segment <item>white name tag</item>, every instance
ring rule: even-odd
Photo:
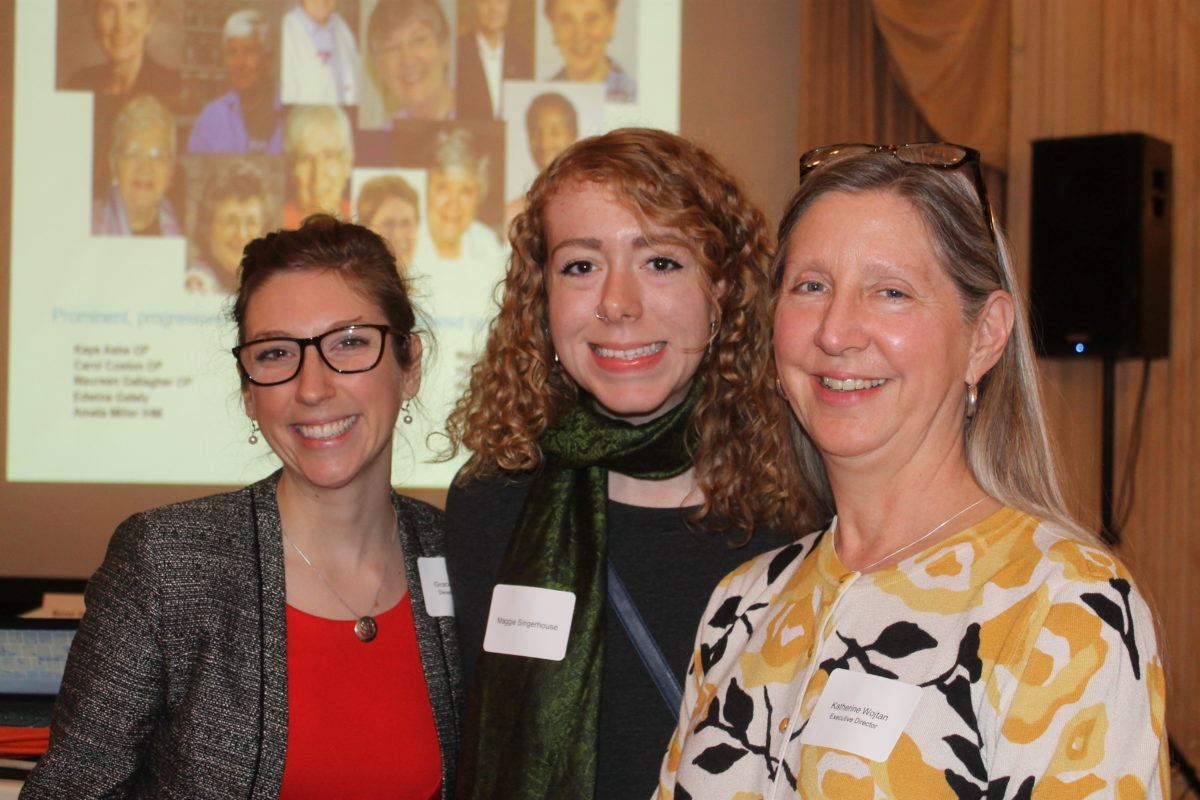
[[[560,661],[565,655],[576,597],[572,592],[525,586],[498,584],[494,588],[483,646],[484,650],[490,652]]]
[[[417,561],[427,614],[432,617],[454,616],[453,599],[445,559],[441,557],[419,557]]]
[[[800,739],[801,743],[838,749],[878,762],[886,761],[913,713],[922,696],[922,689],[900,681],[838,668],[832,672]]]

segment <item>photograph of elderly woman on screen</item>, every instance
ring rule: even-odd
[[[188,218],[189,261],[185,276],[185,287],[188,292],[230,294],[237,289],[237,273],[245,245],[278,225],[279,203],[282,187],[282,159],[265,157],[253,158],[214,156],[198,156],[185,159],[191,193]]]
[[[176,167],[176,138],[175,117],[162,101],[152,95],[139,95],[120,106],[111,122],[102,119],[103,109],[97,109],[96,129],[107,128],[111,134],[97,138],[96,161],[106,163],[108,172],[97,180],[107,181],[107,189],[97,191],[93,206],[92,235],[117,236],[175,236],[183,233],[168,193],[175,179]]]
[[[305,217],[315,213],[328,213],[348,220],[350,209],[346,191],[354,158],[353,134],[349,118],[341,108],[336,106],[297,106],[291,110],[285,124],[283,144],[288,182],[288,192],[283,209],[283,224],[285,228],[296,228]]]
[[[358,102],[361,62],[354,34],[357,5],[347,0],[298,0],[285,12],[281,25],[281,59],[282,101],[286,104],[329,104],[352,105]]]
[[[619,4],[619,0],[543,0],[545,24],[539,25],[538,62],[540,75],[554,81],[591,82],[605,85],[607,101],[617,103],[633,103],[637,101],[636,60],[636,5],[628,1]]]
[[[60,0],[58,7],[57,87],[61,89],[89,91],[103,95],[128,95],[154,93],[171,103],[180,91],[180,73],[175,69],[182,42],[181,17],[178,0]]]
[[[488,201],[494,173],[500,173],[499,153],[491,151],[478,133],[463,127],[454,127],[438,131],[434,136],[427,165],[426,206],[426,222],[418,239],[415,261],[422,269],[429,271],[458,262],[477,264],[498,265],[503,264],[504,252],[499,238],[493,227],[481,220],[484,204]],[[495,210],[495,199],[489,205]]]
[[[539,171],[546,168],[552,160],[578,138],[578,115],[573,104],[560,93],[550,92],[539,95],[530,103],[525,115],[527,138],[530,153]]]
[[[505,203],[503,230],[507,231],[510,223],[526,206],[525,193],[535,177],[551,163],[555,157],[580,138],[601,133],[604,128],[604,90],[600,84],[573,84],[515,81],[505,85],[505,117],[509,124],[506,141],[506,173],[505,196],[510,199]]]
[[[397,130],[397,152],[413,159],[405,165],[423,168],[421,217],[413,259],[407,273],[415,296],[421,300],[437,339],[440,354],[433,383],[443,392],[430,402],[447,404],[474,359],[488,323],[494,315],[493,290],[503,277],[507,249],[498,235],[503,209],[503,125],[495,121],[465,124],[409,124]]]
[[[278,98],[278,89],[274,76],[272,55],[274,50],[271,24],[266,15],[256,8],[244,8],[233,12],[224,21],[221,38],[221,57],[228,77],[229,91],[208,102],[201,111],[188,138],[187,151],[194,153],[226,153],[230,154],[263,153],[278,154],[282,152],[283,111]]]
[[[527,80],[533,78],[533,0],[459,0],[460,20],[457,44],[457,94],[459,119],[499,119],[502,114],[503,94],[502,83],[512,80]]]
[[[403,276],[414,259],[418,232],[421,221],[422,198],[417,186],[424,186],[424,177],[421,170],[385,171],[373,170],[356,170],[352,182],[356,187],[354,191],[356,221],[377,233],[385,239],[395,256],[399,272]]]
[[[456,116],[452,66],[454,47],[452,3],[443,4],[436,0],[380,0],[367,12],[364,40],[368,52],[365,81],[358,122],[360,127],[371,129],[390,129],[395,121],[411,119],[430,120],[452,120]]]

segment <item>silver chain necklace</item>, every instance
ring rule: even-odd
[[[915,540],[909,542],[864,566],[855,570],[860,573],[864,573],[871,568],[916,545],[932,536],[951,522],[988,499],[989,495],[985,495],[952,515]]]
[[[387,574],[386,564],[381,576],[372,604],[367,613],[361,615],[348,604],[330,582],[319,568],[315,566],[299,546],[281,530],[283,538],[297,553],[308,567],[313,570],[322,583],[350,614],[356,618],[353,631],[356,637],[363,643],[367,643],[376,638],[378,631],[378,624],[372,614],[377,606]],[[393,537],[398,536],[398,521],[393,507]]]

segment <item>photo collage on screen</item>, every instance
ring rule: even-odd
[[[178,265],[180,290],[225,297],[236,288],[236,271],[245,242],[277,227],[295,227],[310,213],[325,212],[369,226],[388,241],[439,331],[479,327],[507,258],[506,226],[524,207],[524,193],[537,172],[575,139],[605,130],[605,104],[636,102],[636,1],[619,0],[58,0],[56,89],[94,93],[92,236],[186,237],[186,263]]]

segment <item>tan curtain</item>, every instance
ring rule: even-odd
[[[806,0],[801,6],[801,53],[800,152],[826,144],[849,142],[881,143],[930,140],[938,138],[893,75],[884,44],[875,23],[869,0]]]
[[[1001,171],[1006,171],[1008,150],[1009,46],[1010,0],[871,0],[876,25],[883,37],[894,74],[927,121],[941,138],[979,148],[984,162]]]

